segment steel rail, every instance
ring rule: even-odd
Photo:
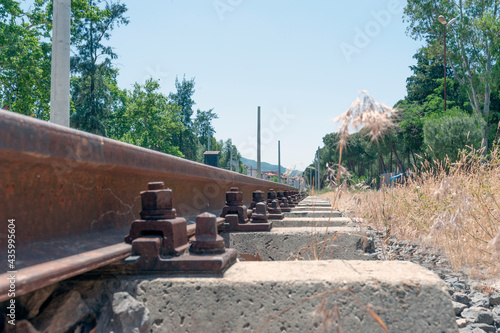
[[[131,245],[122,242],[117,244],[82,253],[68,257],[28,267],[15,272],[7,273],[0,275],[0,302],[8,300],[13,293],[18,297],[61,281],[99,268],[121,260],[131,255]],[[189,238],[195,234],[196,224],[187,225],[187,234]],[[224,223],[224,218],[218,218],[217,221],[218,227]],[[14,285],[14,289],[11,289],[10,277],[15,279]]]
[[[92,258],[85,255],[122,242],[132,221],[139,218],[140,204],[140,192],[146,189],[149,181],[163,181],[166,187],[173,189],[173,202],[179,216],[193,222],[196,215],[205,211],[219,214],[225,202],[225,192],[235,185],[244,193],[244,203],[250,203],[253,190],[267,191],[272,188],[279,190],[293,189],[292,187],[258,179],[98,136],[49,123],[7,111],[0,111],[0,220],[3,227],[0,231],[0,258],[6,258],[7,222],[13,219],[15,224],[16,270],[35,274],[33,267],[49,272],[49,262],[71,258]],[[8,272],[7,258],[0,265],[0,272]],[[194,226],[189,224],[188,229],[194,231]]]
[[[52,284],[90,271],[128,257],[131,253],[132,245],[123,243],[118,244],[86,252],[60,259],[24,268],[16,272],[10,272],[0,275],[0,302],[7,301],[12,293],[17,297],[42,288]],[[8,278],[13,278],[13,288],[11,288],[11,284]]]

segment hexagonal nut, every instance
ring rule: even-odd
[[[268,198],[269,200],[273,200],[276,199],[276,192],[272,189],[271,188],[268,192]]]
[[[161,189],[159,190],[150,190],[141,192],[141,196],[142,210],[146,211],[157,210],[169,210],[173,208],[172,195],[172,189]]]
[[[237,188],[231,188],[231,190],[227,192],[226,193],[226,201],[227,205],[242,205],[243,199],[243,193]]]
[[[262,191],[258,190],[252,193],[252,197],[254,202],[260,202],[264,201],[264,193]]]

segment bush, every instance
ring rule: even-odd
[[[460,150],[465,148],[467,145],[476,149],[480,148],[483,136],[483,132],[485,125],[485,121],[481,118],[455,111],[455,112],[436,118],[430,118],[425,120],[423,131],[424,131],[424,144],[429,147],[433,156],[437,159],[442,161],[448,156],[452,162],[456,161]]]

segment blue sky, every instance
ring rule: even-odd
[[[195,109],[207,110],[213,108],[220,118],[214,121],[217,139],[232,139],[244,157],[256,159],[256,122],[257,106],[261,106],[263,134],[262,160],[277,165],[277,141],[281,140],[281,155],[282,165],[303,170],[313,159],[316,148],[323,145],[321,137],[338,129],[331,120],[348,109],[360,90],[366,90],[377,100],[391,106],[406,95],[406,79],[411,73],[409,66],[414,64],[413,56],[421,44],[405,35],[406,24],[401,20],[406,1],[396,0],[321,1],[315,0],[149,0],[144,1],[126,1],[130,25],[114,30],[110,42],[119,57],[116,63],[120,71],[118,82],[121,88],[131,88],[134,82],[143,83],[149,76],[160,80],[163,93],[174,91],[175,76],[196,77]]]

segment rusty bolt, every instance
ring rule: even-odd
[[[274,199],[271,203],[270,207],[269,208],[270,211],[275,211],[279,209],[280,210],[281,210],[280,205],[277,199]]]
[[[257,203],[259,202],[263,202],[264,200],[264,193],[262,191],[258,190],[257,190],[252,193],[253,201]]]
[[[238,187],[231,187],[230,191],[226,192],[226,205],[229,206],[242,206],[243,204],[243,192],[239,191]]]
[[[200,255],[203,254],[219,254],[225,252],[224,241],[222,237],[218,235],[217,229],[216,216],[213,214],[206,212],[205,213],[198,215],[196,219],[196,227],[195,236],[190,239],[191,243],[190,251],[191,253]]]
[[[250,222],[257,223],[264,223],[268,221],[268,217],[266,204],[262,202],[258,202],[260,203],[257,203],[253,213],[252,216],[252,221]]]
[[[140,193],[141,197],[142,209],[140,213],[141,218],[145,220],[150,219],[173,219],[177,217],[176,212],[173,208],[172,195],[172,190],[164,188],[164,182],[150,182],[148,185],[148,190]]]
[[[276,192],[272,189],[270,189],[268,193],[268,200],[271,200],[272,203],[272,200],[276,199]]]

